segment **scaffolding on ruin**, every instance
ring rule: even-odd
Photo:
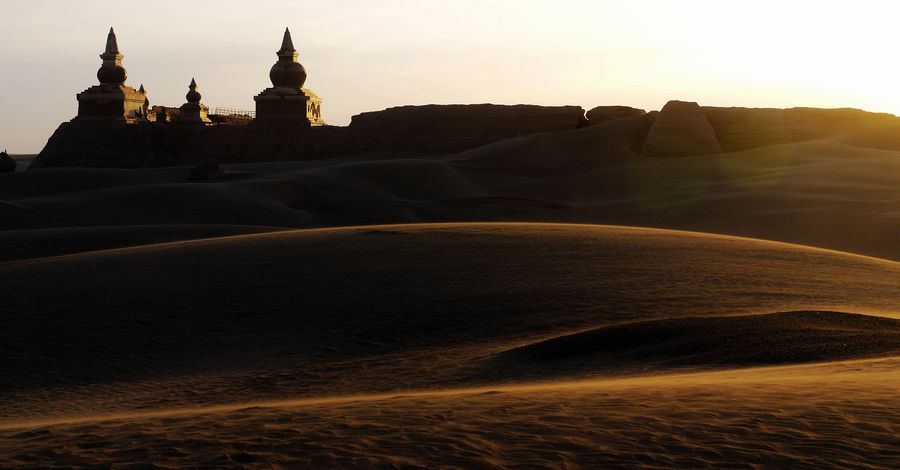
[[[249,110],[232,108],[222,107],[215,107],[214,114],[221,116],[227,116],[235,118],[255,119],[256,115],[256,110]]]

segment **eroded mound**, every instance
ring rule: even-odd
[[[520,347],[504,354],[517,361],[563,364],[573,360],[573,368],[593,365],[635,363],[643,365],[728,366],[795,363],[855,359],[900,354],[900,320],[839,312],[803,311],[756,315],[705,317],[685,317],[627,323],[599,328]]]

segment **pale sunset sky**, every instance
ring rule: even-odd
[[[627,105],[652,110],[672,99],[697,101],[705,105],[763,107],[852,107],[900,114],[899,5],[889,1],[756,1],[420,0],[239,1],[235,0],[139,1],[0,0],[0,147],[15,153],[38,153],[57,126],[77,114],[75,94],[97,83],[96,75],[109,26],[115,27],[130,86],[145,85],[152,104],[182,105],[189,81],[195,76],[206,105],[253,109],[253,96],[270,85],[268,74],[285,27],[290,27],[299,57],[310,75],[305,85],[323,98],[323,115],[328,124],[347,125],[354,114],[403,104],[476,103],[578,105],[588,109],[598,105]]]

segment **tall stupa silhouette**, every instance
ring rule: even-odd
[[[107,36],[105,50],[100,56],[102,63],[97,72],[97,78],[100,84],[87,89],[77,95],[79,106],[77,120],[113,120],[129,122],[133,122],[144,117],[146,96],[145,92],[136,90],[125,84],[127,77],[127,72],[122,64],[123,54],[119,51],[117,39],[112,26]]]
[[[294,47],[290,31],[286,28],[283,37],[281,47],[276,53],[278,60],[270,70],[269,76],[273,86],[264,90],[258,95],[254,97],[256,104],[256,119],[253,124],[266,124],[281,123],[290,125],[311,126],[320,126],[326,124],[321,118],[321,99],[310,90],[303,87],[307,78],[307,73],[303,65],[297,61],[298,53]]]

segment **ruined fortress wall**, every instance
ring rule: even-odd
[[[214,159],[222,163],[320,159],[383,151],[425,154],[452,153],[523,135],[573,129],[594,123],[586,121],[583,109],[575,106],[556,107],[481,105],[430,105],[401,107],[354,116],[350,126],[306,127],[276,123],[226,124],[207,126],[195,123],[89,121],[75,120],[62,124],[30,167],[80,166],[129,168],[194,164]],[[900,119],[892,115],[872,113],[851,109],[760,109],[701,107],[694,103],[672,102],[659,113],[645,114],[651,129],[642,142],[635,145],[647,156],[666,157],[726,153],[779,144],[873,132],[861,145],[899,146],[896,129],[900,129]],[[594,108],[590,114],[599,122],[631,115],[644,115],[643,111],[618,107]]]
[[[122,168],[172,165],[178,161],[178,148],[190,140],[190,136],[172,132],[163,126],[152,123],[142,123],[130,124],[120,121],[106,121],[74,120],[60,125],[51,137],[44,148],[28,168],[68,166]]]
[[[586,122],[584,109],[576,106],[564,106],[550,107],[530,105],[501,105],[480,104],[476,105],[435,105],[394,107],[383,111],[362,113],[353,117],[349,128],[355,138],[365,142],[370,142],[381,148],[398,148],[403,146],[437,152],[451,152],[463,150],[517,136],[572,129],[584,126]]]
[[[675,157],[718,154],[722,152],[714,129],[700,106],[694,102],[669,101],[655,118],[642,146],[642,155],[649,157]]]
[[[788,109],[700,107],[697,103],[671,101],[657,115],[643,146],[643,155],[653,157],[671,157],[705,155],[736,152],[774,145],[794,143],[827,138],[855,138],[856,144],[862,146],[888,146],[892,145],[886,137],[895,134],[900,127],[900,118],[890,114],[874,113],[853,109],[792,108]],[[900,144],[892,144],[899,149]]]
[[[30,168],[65,166],[132,167],[165,166],[192,164],[212,159],[225,163],[329,158],[385,150],[433,154],[457,152],[516,136],[578,128],[585,124],[584,109],[574,106],[548,107],[524,105],[511,106],[493,105],[431,105],[401,107],[354,116],[350,126],[303,127],[287,124],[254,122],[248,125],[223,125],[207,126],[185,123],[143,122],[128,125],[114,122],[81,122],[77,120],[61,124]]]
[[[880,113],[872,113],[856,109],[838,109],[792,108],[787,109],[703,107],[704,112],[715,131],[722,150],[727,153],[751,149],[763,146],[798,142],[839,135],[847,135],[880,127],[897,125],[898,119],[895,115]]]

